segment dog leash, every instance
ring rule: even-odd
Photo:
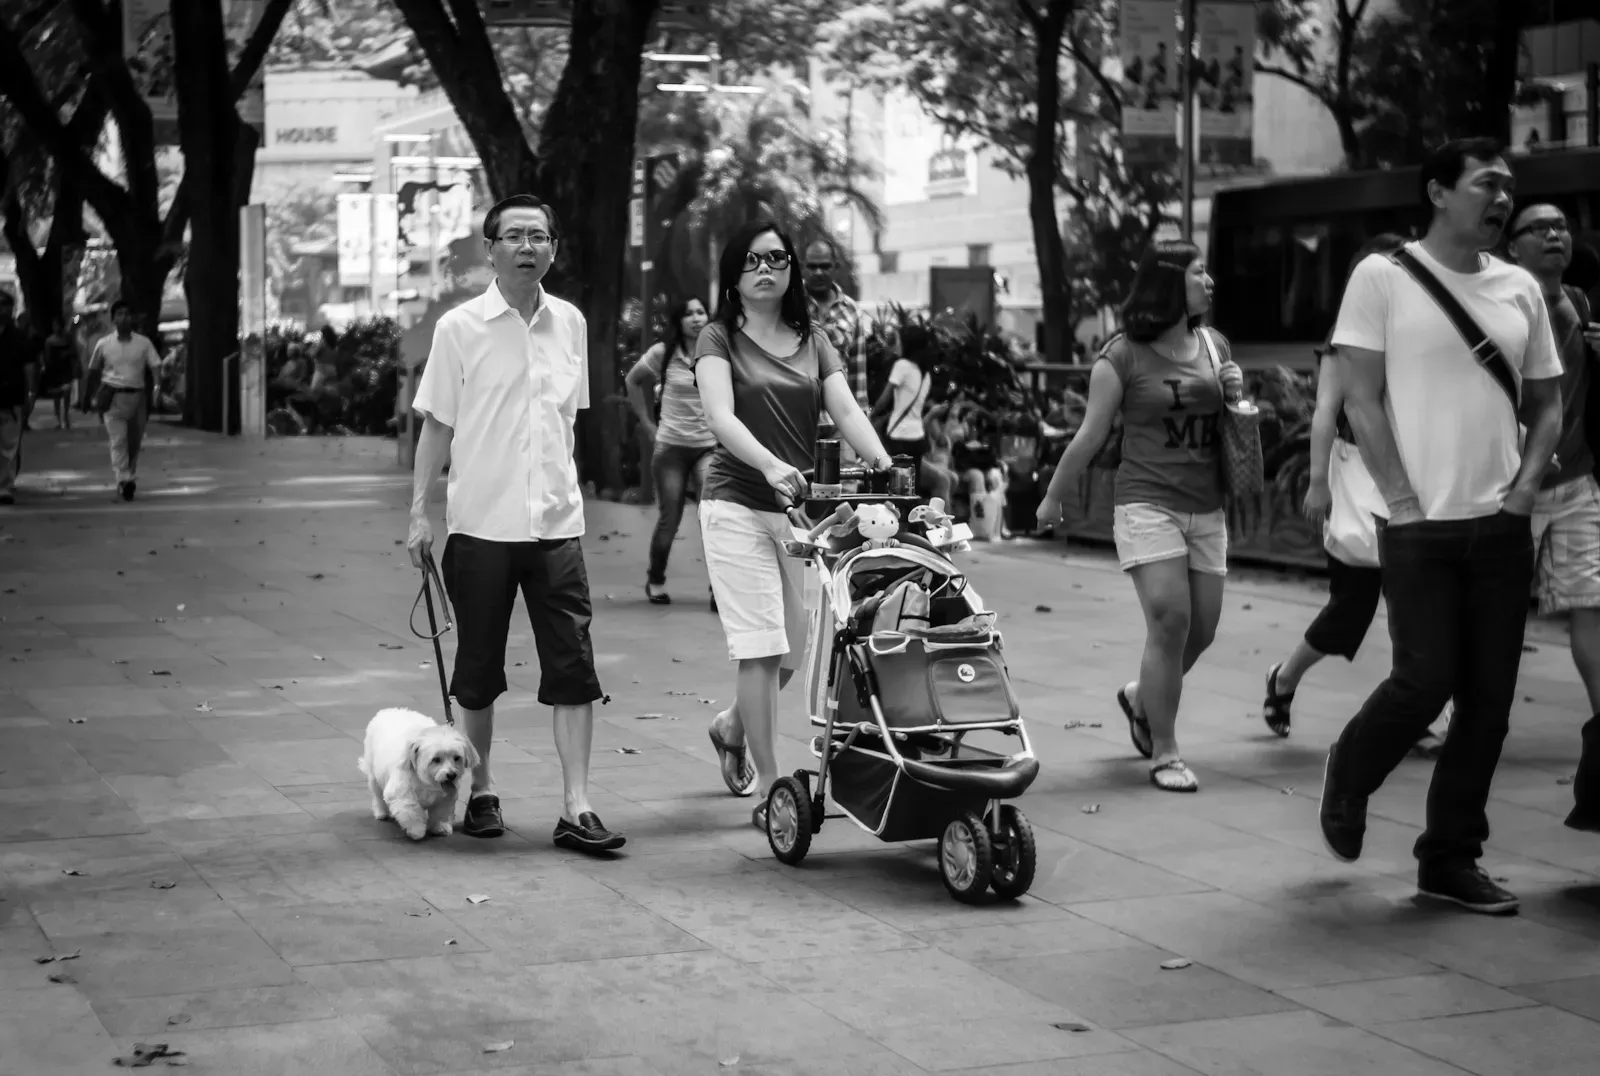
[[[446,723],[453,726],[454,722],[440,641],[441,636],[453,628],[447,594],[432,554],[428,552],[424,556],[421,587],[413,606],[409,620],[409,626],[416,637],[431,640],[436,654],[435,666],[437,670],[444,708]],[[415,616],[418,606],[425,603],[431,633],[425,635],[416,629]],[[445,617],[445,626],[443,630],[439,629],[436,617],[433,593],[436,586],[440,604]]]

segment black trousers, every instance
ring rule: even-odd
[[[1489,832],[1485,806],[1508,726],[1520,663],[1534,567],[1530,519],[1501,513],[1470,520],[1421,522],[1394,528],[1380,524],[1379,547],[1393,650],[1393,669],[1346,727],[1338,742],[1336,786],[1355,796],[1374,794],[1451,697],[1456,701],[1450,730],[1437,762],[1427,800],[1426,827],[1413,852],[1424,865],[1452,866],[1476,863]]]

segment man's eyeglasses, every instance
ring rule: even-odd
[[[1517,239],[1529,234],[1540,233],[1557,236],[1569,234],[1569,226],[1567,221],[1563,219],[1546,219],[1527,223],[1513,232],[1512,238]]]
[[[830,262],[807,262],[806,269],[813,272],[825,272],[834,270],[834,263]]]
[[[530,244],[534,249],[544,249],[549,247],[554,241],[552,237],[543,233],[526,233],[514,232],[500,235],[494,240],[514,249]]]
[[[788,252],[783,250],[773,250],[763,253],[759,253],[751,251],[746,253],[743,263],[743,271],[747,273],[756,271],[763,262],[774,271],[780,271],[788,268],[792,259]]]

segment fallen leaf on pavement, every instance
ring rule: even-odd
[[[86,723],[86,719],[80,718],[69,718],[70,723],[78,724],[82,724]]]
[[[149,674],[153,676],[168,676],[172,675],[171,670],[156,669],[152,669]]]
[[[326,577],[324,573],[315,573],[309,577],[313,580],[322,580]]]
[[[1086,722],[1079,720],[1070,720],[1064,724],[1063,728],[1069,730],[1084,727],[1086,727]]]
[[[168,1026],[175,1026],[190,1022],[192,1018],[188,1013],[180,1013],[168,1018],[167,1023]]]
[[[114,659],[112,664],[121,665],[127,665],[130,663],[128,659]]]
[[[383,643],[379,644],[381,648],[391,650],[398,650],[403,648],[401,644]]]
[[[515,1044],[514,1040],[506,1040],[508,1041],[487,1044],[483,1048],[483,1053],[493,1053],[504,1052],[512,1049]]]
[[[1538,652],[1537,647],[1531,644],[1524,644],[1522,649],[1524,653],[1534,653]]]
[[[1088,1032],[1092,1030],[1088,1025],[1075,1022],[1060,1022],[1051,1024],[1053,1027],[1060,1030],[1077,1033]]]
[[[41,965],[59,961],[65,961],[78,959],[81,951],[75,951],[68,954],[54,954],[42,957],[35,958],[35,963]]]
[[[423,911],[409,911],[405,912],[405,915],[413,917],[423,917],[431,915],[431,910],[425,910]]]
[[[427,669],[432,667],[432,663],[428,661],[423,661],[418,663],[418,667],[421,669]]]
[[[478,894],[467,895],[466,901],[472,904],[479,904],[487,902],[491,899],[488,895]]]
[[[139,1068],[152,1066],[156,1060],[180,1058],[185,1056],[184,1051],[170,1051],[166,1043],[147,1044],[143,1043],[135,1043],[130,1056],[113,1058],[113,1063],[119,1067]]]
[[[153,622],[160,623],[165,623],[166,619],[163,617],[155,617]]]
[[[84,872],[78,869],[62,869],[62,874],[70,876],[83,876]]]
[[[171,881],[164,881],[152,880],[149,887],[160,890],[167,890],[175,887],[176,883]]]
[[[175,607],[177,611],[182,612],[186,610],[186,604],[179,604]]]
[[[74,985],[78,982],[74,977],[66,973],[58,973],[48,976],[49,981],[54,983],[68,985]]]
[[[1049,613],[1054,611],[1049,605],[1042,604],[1038,604],[1035,608],[1035,612],[1042,613]]]
[[[1187,968],[1192,965],[1192,961],[1186,958],[1179,957],[1165,961],[1160,964],[1160,968],[1164,970],[1179,970]]]
[[[1296,791],[1295,786],[1285,786],[1280,789],[1280,792],[1285,795],[1294,795]]]
[[[196,712],[209,713],[214,711],[214,708],[210,705],[208,701],[205,701],[193,708]]]
[[[640,714],[636,716],[636,720],[655,720],[663,718],[666,715],[659,713]]]
[[[1088,727],[1093,728],[1099,728],[1103,727],[1103,722],[1091,722]]]
[[[1101,809],[1101,805],[1097,803],[1092,804],[1087,804],[1081,808],[1081,813],[1090,814],[1095,814],[1099,813]]]
[[[458,944],[457,939],[451,938],[445,942],[445,946],[454,946]]]
[[[625,754],[640,754],[640,749],[631,747],[621,747],[616,749],[615,748],[616,753]]]
[[[326,660],[324,656],[315,654],[313,654],[312,657],[314,661],[322,662]]]
[[[719,1061],[719,1067],[733,1067],[739,1064],[740,1058],[739,1054]]]
[[[1249,603],[1245,603],[1242,605],[1242,609],[1247,611],[1253,609],[1253,605]]]
[[[1574,777],[1561,777],[1556,780],[1557,785],[1571,785],[1574,781]]]

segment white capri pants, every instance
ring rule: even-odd
[[[701,501],[698,512],[708,573],[727,641],[729,660],[734,661],[782,655],[781,669],[800,669],[805,657],[808,625],[809,583],[803,561],[786,555],[781,543],[794,537],[787,517],[779,511],[758,511],[730,501]]]

